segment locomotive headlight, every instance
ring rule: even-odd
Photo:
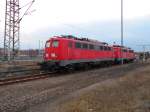
[[[54,57],[52,58],[57,57],[55,53],[51,53],[51,57]]]
[[[47,53],[46,52],[45,57],[49,57],[49,54]]]

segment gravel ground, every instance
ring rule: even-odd
[[[128,73],[124,76],[117,78],[113,79],[109,79],[99,83],[94,84],[88,87],[77,92],[76,91],[76,95],[74,95],[68,99],[58,104],[52,109],[47,108],[45,112],[50,112],[48,111],[57,112],[150,112],[150,65],[146,67],[137,69],[136,71],[130,72]]]
[[[0,88],[0,112],[48,112],[61,102],[71,98],[77,91],[84,89],[94,84],[102,82],[106,80],[115,79],[123,76],[129,73],[131,73],[139,69],[145,68],[145,67],[149,66],[149,63],[143,63],[145,64],[137,63],[133,63],[135,64],[131,64],[120,66],[118,66],[106,68],[91,70],[83,72],[78,73],[74,73],[66,75],[65,74],[55,77],[48,78],[30,82],[26,82],[24,83],[11,85],[3,87]]]

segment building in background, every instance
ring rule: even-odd
[[[40,49],[42,50],[36,49],[24,49],[26,50],[21,50],[20,49],[19,54],[16,58],[15,56],[15,59],[20,60],[31,60],[38,59],[42,60],[43,56],[43,54],[44,50]],[[0,48],[0,60],[2,60],[4,56],[4,49],[2,48]]]

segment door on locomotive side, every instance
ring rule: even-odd
[[[67,54],[68,60],[72,60],[74,57],[73,52],[74,54],[74,45],[73,41],[68,41],[67,46]]]

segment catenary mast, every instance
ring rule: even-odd
[[[20,7],[19,2],[21,1],[17,0],[6,0],[6,4],[5,17],[5,23],[4,40],[4,56],[5,60],[8,60],[9,61],[14,59],[18,54],[20,46],[20,22],[26,14],[27,16],[29,12],[28,12],[31,7],[35,1],[36,0],[33,0],[28,3],[22,7]],[[24,14],[20,17],[20,10],[25,7],[27,6],[28,6],[28,7]]]
[[[20,8],[19,7],[19,0],[6,0],[6,4],[5,17],[5,24],[4,39],[4,55],[5,59],[9,61],[9,60],[14,59],[15,56],[17,56],[19,50],[20,44],[20,34],[19,36],[20,31],[20,27],[19,12]]]

